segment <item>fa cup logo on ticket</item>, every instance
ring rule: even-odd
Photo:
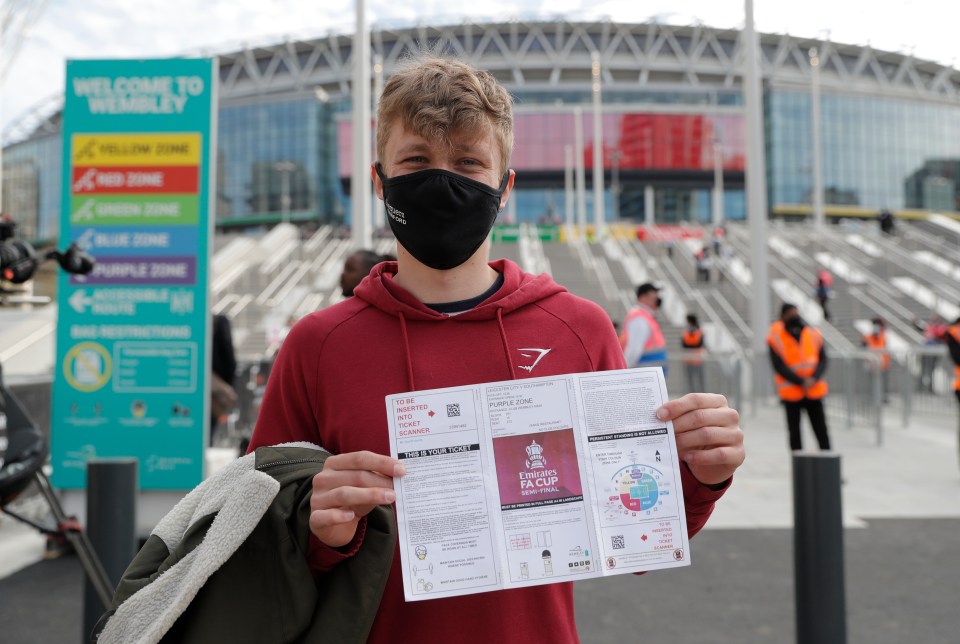
[[[546,460],[543,456],[543,449],[535,440],[530,443],[532,444],[525,448],[528,457],[525,462],[526,469],[532,470],[545,468],[547,464]]]

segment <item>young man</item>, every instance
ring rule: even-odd
[[[801,410],[806,410],[821,450],[830,450],[830,442],[823,404],[823,399],[828,392],[828,385],[822,378],[827,366],[827,359],[821,334],[818,330],[805,324],[800,316],[796,306],[785,302],[782,306],[780,319],[771,325],[767,339],[770,359],[775,372],[774,377],[779,396],[785,408],[791,450],[797,451],[802,449],[802,440],[800,427]]]
[[[488,232],[510,196],[515,173],[507,168],[513,140],[511,98],[491,75],[454,60],[421,58],[395,73],[386,85],[379,107],[378,156],[372,175],[398,241],[398,262],[381,264],[355,290],[354,298],[304,317],[290,333],[272,372],[250,448],[296,440],[318,443],[334,454],[313,481],[310,526],[314,537],[307,558],[318,575],[347,560],[363,546],[366,515],[375,505],[395,502],[392,478],[404,475],[402,463],[390,457],[384,398],[386,394],[475,383],[624,367],[623,356],[607,315],[595,304],[572,296],[545,275],[532,276],[505,260],[489,262]],[[571,583],[405,604],[398,550],[370,637],[369,642],[577,642]],[[661,418],[675,420],[689,532],[699,531],[744,456],[737,414],[720,395],[695,394],[668,403],[660,410]],[[540,352],[537,361],[528,358],[532,346]]]

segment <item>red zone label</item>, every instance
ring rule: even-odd
[[[199,166],[164,166],[155,167],[73,167],[71,194],[135,194],[144,193],[163,194],[197,194],[199,186]]]

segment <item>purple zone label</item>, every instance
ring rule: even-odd
[[[85,276],[72,275],[70,279],[72,285],[193,285],[196,281],[196,257],[184,256],[154,257],[128,257],[118,256],[98,258],[93,271]]]

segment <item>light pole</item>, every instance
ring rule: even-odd
[[[370,35],[367,27],[365,11],[366,0],[356,0],[356,29],[353,40],[352,135],[353,158],[351,184],[351,198],[352,206],[351,221],[353,246],[358,249],[365,249],[371,247],[370,216],[371,197],[370,182],[371,151],[370,50]]]
[[[594,205],[594,238],[598,240],[601,238],[605,221],[604,182],[603,149],[602,122],[601,71],[600,53],[596,51],[592,53],[592,84],[593,106],[593,171]]]
[[[722,144],[720,134],[716,132],[713,141],[714,183],[713,194],[712,223],[715,228],[723,225],[724,217],[724,206],[723,202],[724,194],[723,157]]]
[[[374,79],[373,106],[374,129],[375,133],[379,129],[378,112],[380,98],[383,91],[384,81],[384,70],[382,58],[381,54],[375,54],[373,68]],[[378,198],[374,192],[371,197],[373,205],[372,220],[374,230],[381,228],[387,225],[385,214],[385,210],[384,203]]]
[[[747,168],[745,180],[746,184],[751,247],[752,293],[752,322],[754,359],[753,382],[754,391],[760,393],[766,389],[758,374],[766,373],[766,341],[770,312],[770,300],[768,274],[766,172],[764,146],[764,118],[761,101],[761,82],[759,66],[759,45],[754,27],[753,0],[745,0],[745,25],[743,33],[743,89],[747,130]]]
[[[619,149],[615,149],[610,153],[611,165],[611,188],[613,207],[613,219],[616,223],[620,218],[620,196],[622,189],[619,176],[620,170],[620,160],[622,155]]]
[[[809,57],[811,69],[811,98],[812,108],[811,117],[813,170],[813,191],[812,200],[815,230],[819,233],[823,232],[824,220],[824,194],[822,170],[821,128],[820,73],[820,59],[816,46],[809,49]]]
[[[573,147],[568,144],[564,146],[565,160],[564,180],[565,190],[565,222],[569,231],[574,225],[574,170]]]
[[[581,239],[585,238],[586,232],[586,208],[585,185],[585,172],[583,154],[584,141],[583,136],[582,107],[575,107],[573,111],[574,117],[574,153],[576,185],[577,224],[579,228],[579,234]]]
[[[318,120],[320,124],[318,139],[318,150],[324,150],[328,148],[325,137],[327,119],[330,118],[326,107],[330,101],[330,95],[320,84],[314,87],[314,96],[319,105],[318,110]],[[314,180],[318,181],[317,190],[318,198],[316,202],[317,210],[317,226],[321,225],[325,220],[329,222],[332,213],[334,201],[340,201],[335,195],[331,195],[328,189],[323,186],[323,180],[318,177]],[[331,155],[324,151],[321,163],[321,168],[326,167],[326,161]],[[323,172],[318,173],[322,176]]]
[[[289,223],[292,199],[291,198],[290,182],[291,174],[297,166],[291,161],[280,161],[273,164],[273,169],[280,174],[281,186],[281,219],[283,223]]]

